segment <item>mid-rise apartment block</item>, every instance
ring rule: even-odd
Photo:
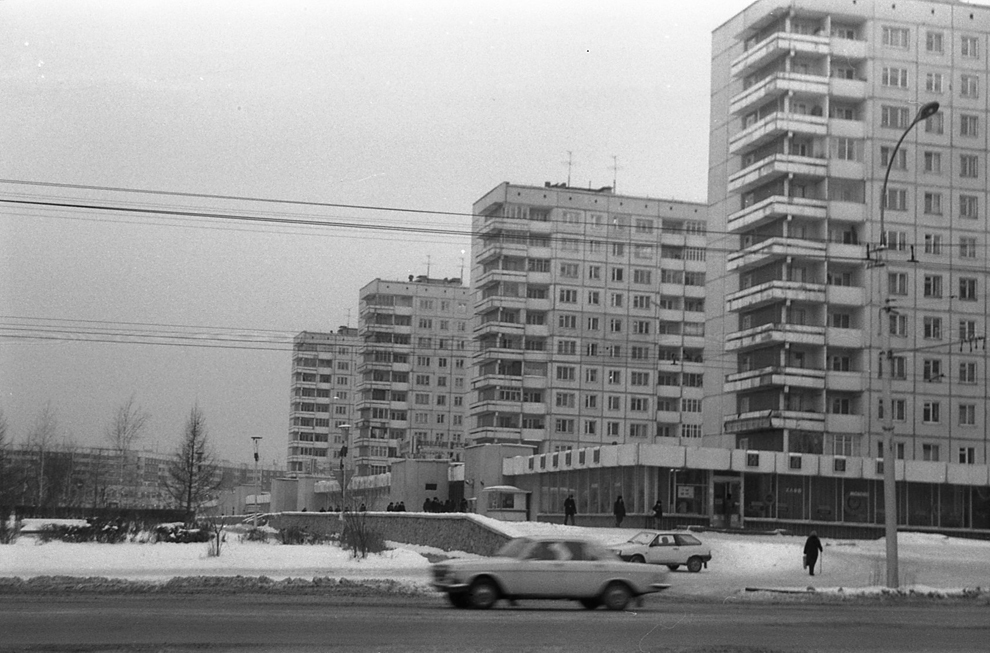
[[[609,187],[593,190],[557,185],[531,186],[503,183],[475,202],[472,235],[473,350],[475,370],[470,430],[473,443],[513,442],[533,445],[540,453],[600,444],[636,442],[674,442],[684,438],[701,443],[703,378],[710,372],[704,358],[707,209],[704,204],[614,194]]]
[[[738,448],[870,457],[881,456],[883,411],[892,411],[896,458],[971,464],[987,463],[987,395],[988,173],[990,8],[954,1],[758,0],[713,33],[710,158],[711,247],[707,299],[719,307],[708,324],[709,345],[725,351],[706,380],[706,399],[713,409],[704,429],[717,443]],[[939,112],[914,125],[920,107],[938,101]],[[884,375],[892,375],[892,403],[887,407],[881,400]],[[883,227],[887,243],[882,266],[875,265]],[[892,332],[889,360],[880,334],[888,327]],[[890,176],[881,200],[888,164]]]
[[[335,332],[301,332],[294,338],[290,393],[290,419],[287,458],[287,470],[290,475],[309,474],[326,474],[338,468],[341,447],[346,443],[355,415],[354,410],[359,339],[357,329],[341,327]]]
[[[388,472],[392,460],[404,458],[427,458],[459,461],[464,447],[470,370],[468,289],[459,278],[436,279],[420,276],[404,281],[374,280],[360,290],[360,351],[358,363],[356,414],[352,455],[357,473],[361,476]]]

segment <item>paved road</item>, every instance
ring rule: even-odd
[[[480,651],[544,651],[549,652],[746,651],[986,651],[990,636],[990,607],[971,601],[813,605],[789,603],[721,602],[674,602],[653,596],[642,606],[622,613],[590,612],[566,602],[521,602],[517,608],[501,603],[491,611],[454,610],[436,597],[399,599],[248,596],[95,596],[40,597],[0,596],[0,651],[303,651],[332,650],[393,652]]]

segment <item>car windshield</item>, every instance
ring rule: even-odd
[[[652,541],[656,534],[651,532],[640,532],[629,540],[630,543],[633,543],[647,545]]]
[[[523,554],[532,542],[532,540],[525,538],[515,538],[505,544],[496,552],[496,556],[500,557],[521,558]]]

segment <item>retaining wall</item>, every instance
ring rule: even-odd
[[[368,526],[380,532],[384,539],[397,542],[435,547],[447,551],[456,550],[483,555],[493,555],[511,537],[480,521],[473,514],[459,513],[442,514],[367,512],[359,514],[365,519]],[[323,535],[337,533],[343,529],[344,523],[339,513],[284,512],[266,516],[268,525],[278,530],[290,528],[301,528],[311,533]]]

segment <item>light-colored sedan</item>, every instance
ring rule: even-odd
[[[452,605],[459,608],[488,609],[502,598],[512,601],[519,599],[567,599],[576,600],[589,610],[604,604],[610,610],[623,610],[632,598],[666,589],[670,586],[663,583],[665,572],[622,561],[599,543],[584,540],[545,538],[516,538],[504,545],[493,558],[447,561],[432,565],[432,585],[438,590],[446,593]]]
[[[712,558],[711,549],[691,533],[654,531],[642,531],[625,543],[611,546],[611,550],[624,560],[632,562],[665,565],[674,571],[684,564],[690,572],[699,572]]]

